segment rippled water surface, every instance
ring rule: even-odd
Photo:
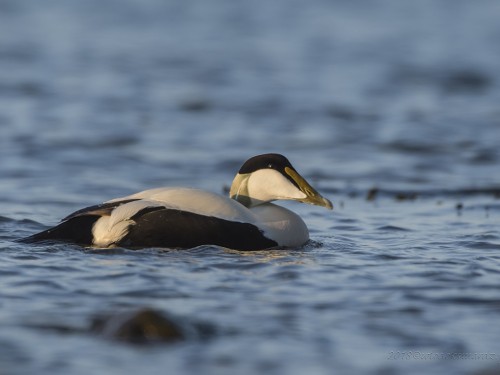
[[[0,8],[0,374],[257,374],[407,374],[438,373],[471,374],[500,371],[500,68],[500,4],[496,1],[307,1],[96,1],[2,1]],[[335,205],[334,211],[293,203],[284,203],[307,221],[312,239],[304,248],[278,251],[238,252],[209,246],[182,251],[163,249],[97,251],[68,245],[27,246],[12,241],[54,224],[76,209],[148,188],[160,186],[191,186],[224,193],[243,160],[262,152],[280,152]],[[97,316],[151,308],[175,319],[190,332],[182,342],[138,346],[112,340],[90,329]],[[206,335],[195,334],[198,326],[205,326]]]

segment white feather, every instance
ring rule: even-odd
[[[130,199],[137,199],[146,200],[165,207],[194,213],[208,216],[212,216],[228,220],[253,223],[257,220],[254,215],[246,208],[238,202],[225,196],[202,190],[191,188],[157,188],[144,191],[128,196],[108,201],[107,203]]]
[[[281,199],[303,199],[307,196],[295,186],[295,185],[279,172],[273,169],[262,169],[251,173],[247,181],[247,187],[248,195],[253,201],[268,202]]]
[[[309,238],[309,232],[306,225],[299,215],[281,206],[270,203],[267,203],[250,208],[251,212],[259,218],[258,226],[263,232],[266,237],[272,239],[277,242],[279,246],[290,247],[295,247],[303,245]]]
[[[110,216],[103,216],[97,220],[92,229],[93,238],[93,245],[100,247],[107,247],[119,241],[127,234],[129,226],[135,224],[130,218],[145,208],[159,206],[157,202],[145,200],[140,200],[127,203],[120,206],[113,210]]]

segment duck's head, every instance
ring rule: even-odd
[[[329,209],[333,208],[332,203],[327,199],[323,197],[296,171],[287,158],[279,154],[265,154],[255,156],[249,159],[244,163],[235,177],[232,183],[229,196],[246,206],[250,207],[275,200],[294,200],[302,202],[325,207]]]

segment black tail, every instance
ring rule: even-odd
[[[75,243],[85,245],[91,245],[93,240],[92,229],[94,223],[98,220],[100,216],[92,215],[86,215],[82,216],[78,216],[62,222],[56,226],[22,239],[18,240],[18,242],[27,243],[35,243],[43,241],[59,241]]]

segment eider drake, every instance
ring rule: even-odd
[[[79,210],[64,218],[59,225],[26,238],[22,242],[34,242],[50,240],[70,242],[100,248],[116,247],[137,248],[151,247],[190,248],[202,245],[215,245],[238,250],[257,250],[278,247],[295,247],[303,245],[310,238],[307,226],[297,214],[271,202],[277,200],[294,200],[332,209],[332,203],[321,195],[296,171],[287,158],[279,154],[263,154],[251,158],[245,162],[233,180],[228,197],[192,188],[160,188],[143,191],[129,196],[115,199]]]

